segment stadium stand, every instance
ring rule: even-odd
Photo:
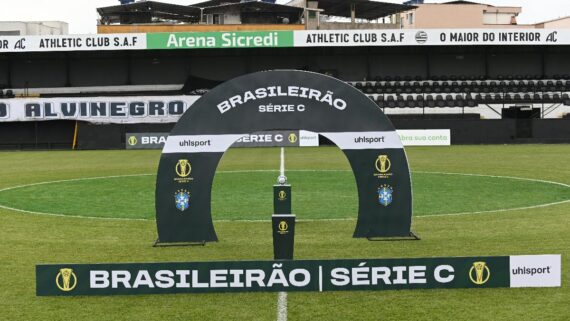
[[[373,81],[359,82],[350,82],[356,88],[373,97],[380,107],[384,108],[405,107],[422,107],[425,101],[426,107],[475,107],[488,104],[496,104],[500,105],[526,103],[542,104],[546,103],[553,104],[561,103],[569,106],[570,74],[553,75],[551,79],[544,79],[537,75],[501,75],[494,79],[487,79],[483,77],[451,76],[435,76],[425,80],[418,76],[412,83],[409,79],[401,80],[394,80],[389,76],[384,77],[376,76]],[[406,104],[385,104],[384,102],[393,100],[400,102],[405,100]]]

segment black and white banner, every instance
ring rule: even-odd
[[[39,36],[0,36],[0,52],[42,52],[65,51],[89,51],[112,50],[141,50],[147,49],[146,34],[142,33],[133,33],[131,34],[103,34],[81,35],[61,35]]]
[[[423,45],[436,46],[493,45],[570,45],[570,29],[561,29],[509,28],[507,29],[379,29],[357,30],[301,30],[261,32],[257,31],[216,32],[149,33],[78,35],[26,36],[0,36],[0,52],[42,52],[65,51],[137,50],[190,49],[211,48],[223,49],[236,48],[255,48],[259,47],[278,48],[286,47],[361,46],[419,46]]]
[[[36,121],[57,120],[77,120],[98,123],[166,123],[177,122],[180,117],[200,96],[152,96],[130,97],[83,97],[61,98],[28,98],[6,99],[0,100],[0,122]]]
[[[438,29],[401,29],[397,30],[322,30],[294,31],[294,47],[316,47],[329,46],[333,47],[346,46],[414,46],[423,45],[434,46],[475,45],[565,45],[570,44],[570,30],[565,29]]]
[[[319,138],[317,133],[301,130],[292,130],[288,131],[270,131],[258,132],[250,134],[245,134],[231,144],[231,147],[310,147],[319,146]],[[126,133],[126,149],[161,149],[165,146],[169,133]],[[212,143],[211,138],[203,143],[208,146]],[[175,136],[171,141],[181,142]],[[235,139],[236,136],[231,135],[230,139]],[[191,146],[195,148],[200,146]]]

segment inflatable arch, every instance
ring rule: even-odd
[[[180,119],[170,134],[161,155],[156,184],[156,217],[159,243],[194,242],[218,241],[211,215],[211,192],[214,175],[219,162],[225,151],[237,140],[245,134],[269,130],[306,130],[316,132],[328,138],[344,152],[351,166],[357,184],[358,200],[358,217],[353,237],[406,237],[410,235],[412,212],[412,197],[410,173],[404,148],[392,124],[377,105],[364,94],[350,85],[332,77],[310,72],[281,70],[253,73],[235,78],[214,88],[193,104]]]

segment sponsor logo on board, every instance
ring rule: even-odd
[[[478,262],[474,262],[472,267],[470,268],[469,273],[469,278],[471,282],[477,285],[482,285],[486,283],[489,279],[491,274],[490,270],[486,263],[487,262],[479,261]]]
[[[68,292],[74,290],[77,285],[77,277],[76,275],[71,268],[61,268],[55,279],[56,285],[58,289],[64,292]]]

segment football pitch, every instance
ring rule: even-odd
[[[412,229],[423,240],[378,242],[352,238],[357,212],[356,184],[347,160],[339,149],[332,147],[286,149],[286,174],[293,188],[293,212],[297,215],[295,259],[380,258],[512,255],[533,254],[562,254],[562,288],[365,291],[289,293],[287,297],[288,320],[570,320],[569,262],[570,242],[570,145],[514,145],[493,146],[406,147],[412,173],[414,212]],[[277,316],[278,293],[148,295],[101,297],[35,297],[35,264],[59,263],[191,262],[196,261],[271,260],[273,256],[270,218],[272,213],[272,187],[278,174],[279,148],[233,148],[224,155],[215,178],[212,193],[212,209],[215,227],[220,241],[205,246],[152,248],[156,235],[154,216],[154,187],[160,151],[88,151],[0,152],[0,300],[0,320],[275,320]]]

